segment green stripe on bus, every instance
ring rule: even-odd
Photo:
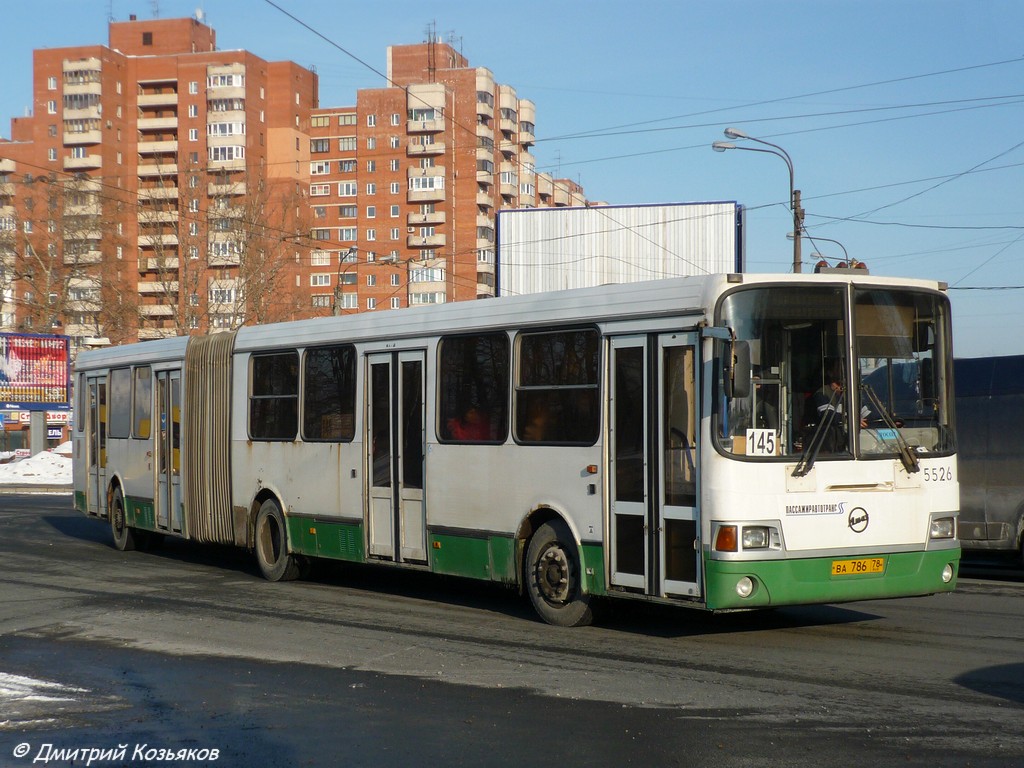
[[[585,592],[594,595],[606,595],[604,561],[604,553],[602,545],[593,545],[583,544],[582,549],[582,561],[581,565]]]
[[[129,526],[145,530],[156,531],[156,526],[154,504],[153,500],[130,496],[125,498],[125,505],[126,521]]]
[[[832,576],[832,562],[837,559],[851,559],[847,556],[769,561],[733,561],[705,560],[706,608],[717,610],[822,603],[834,603],[905,596],[916,596],[954,591],[960,555],[960,549],[925,552],[879,554],[886,562],[884,573]],[[755,589],[749,598],[741,598],[736,591],[736,585],[744,576],[755,580]],[[947,584],[940,575],[947,564],[953,564],[954,576]]]
[[[518,582],[516,571],[516,553],[515,540],[510,536],[466,536],[432,533],[429,537],[430,554],[432,570],[437,573],[513,584]]]
[[[363,532],[361,523],[331,522],[303,517],[288,516],[287,520],[290,551],[295,553],[310,556],[357,562],[364,562]]]
[[[88,505],[85,493],[82,491],[74,491],[74,502],[76,510],[86,514],[88,513]]]

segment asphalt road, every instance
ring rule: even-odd
[[[308,581],[272,585],[260,579],[253,558],[243,551],[172,541],[151,554],[114,551],[107,526],[74,513],[69,496],[2,495],[0,504],[0,766],[86,765],[84,750],[114,750],[126,744],[124,759],[96,758],[91,765],[361,766],[614,765],[677,766],[883,766],[887,765],[1024,766],[1024,582],[998,578],[964,579],[954,595],[720,616],[630,604],[610,606],[595,627],[565,630],[541,624],[518,596],[493,585],[364,567],[322,564]],[[188,760],[157,759],[157,750],[188,756]]]

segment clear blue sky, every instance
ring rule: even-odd
[[[581,181],[589,198],[616,204],[735,200],[748,207],[747,256],[750,271],[790,271],[792,259],[787,171],[782,159],[750,152],[712,153],[710,146],[729,125],[785,147],[793,160],[811,234],[841,241],[851,256],[867,262],[874,274],[925,277],[949,282],[954,303],[957,355],[1024,354],[1024,290],[994,290],[1024,284],[1024,3],[1014,0],[778,0],[590,2],[520,0],[510,4],[389,0],[385,14],[376,3],[351,0],[47,0],[39,3],[3,3],[4,40],[0,55],[6,76],[0,90],[0,136],[9,136],[9,118],[23,114],[31,99],[31,53],[37,48],[107,42],[106,19],[192,16],[200,7],[223,49],[244,48],[268,60],[292,60],[318,70],[322,106],[352,104],[358,88],[381,86],[381,76],[340,49],[383,73],[387,46],[424,41],[430,24],[470,59],[537,104],[537,161],[541,170]],[[841,257],[840,247],[822,239],[819,250],[830,257]],[[285,9],[330,40],[331,45],[273,6]],[[804,242],[805,265],[815,246]]]

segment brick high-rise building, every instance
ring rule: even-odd
[[[388,48],[387,87],[359,90],[355,107],[314,109],[311,121],[310,203],[315,266],[310,278],[313,305],[345,312],[491,297],[495,295],[495,212],[502,208],[584,205],[583,190],[576,184],[537,173],[531,148],[535,140],[535,105],[518,97],[513,87],[497,84],[490,70],[473,66],[448,43],[432,42]]]
[[[116,342],[232,327],[247,323],[494,296],[495,211],[507,207],[583,205],[580,186],[537,173],[530,149],[534,141],[534,105],[441,41],[388,48],[388,86],[358,91],[353,107],[319,108],[317,75],[291,62],[268,62],[246,51],[217,51],[214,30],[195,19],[137,20],[110,23],[109,44],[35,51],[32,116],[12,120],[11,141],[0,140],[0,260],[3,264],[1,329],[68,333],[79,343],[89,336],[105,336]]]

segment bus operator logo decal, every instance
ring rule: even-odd
[[[869,522],[869,516],[865,509],[856,506],[849,514],[848,521],[848,527],[854,532],[859,534],[863,532],[867,529]]]

